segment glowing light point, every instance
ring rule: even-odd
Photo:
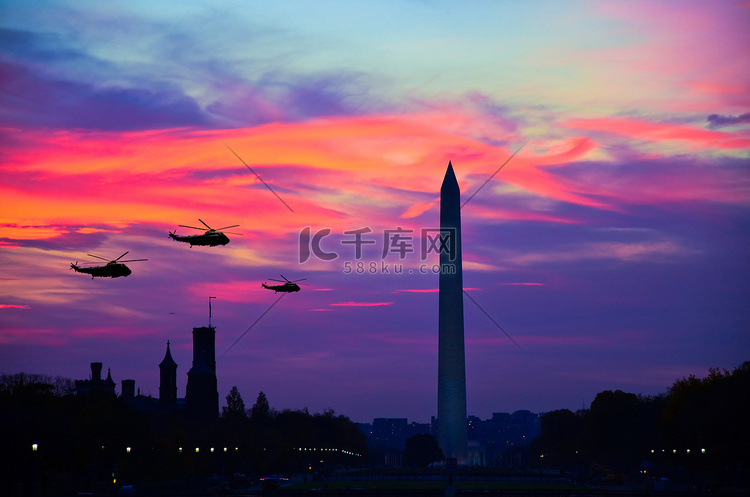
[[[34,443],[33,445],[32,443],[32,451],[35,452],[38,450],[38,444]]]

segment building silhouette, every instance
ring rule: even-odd
[[[187,414],[196,421],[211,421],[218,418],[219,408],[219,398],[217,386],[215,352],[215,327],[209,326],[193,328],[193,362],[192,367],[188,373],[188,379],[185,399]]]
[[[106,379],[102,380],[101,375],[103,364],[100,362],[93,362],[90,364],[91,370],[91,377],[86,380],[75,380],[75,386],[76,394],[87,396],[93,393],[108,394],[114,396],[115,394],[115,384],[111,376],[111,371],[108,367],[108,374]]]
[[[476,416],[468,416],[464,421],[467,431],[467,440],[466,465],[471,466],[515,467],[524,465],[524,450],[541,432],[540,419],[543,413],[536,413],[526,410],[519,410],[512,413],[497,412],[493,413],[491,419],[482,419]],[[378,465],[397,466],[401,465],[406,440],[415,435],[428,433],[434,435],[439,431],[436,418],[432,416],[432,423],[428,424],[410,422],[405,418],[376,418],[370,423],[359,423],[358,428],[367,436],[367,444]]]
[[[135,380],[129,379],[122,380],[120,398],[133,409],[152,412],[173,412],[178,413],[195,422],[210,422],[219,418],[219,397],[217,385],[215,351],[215,328],[210,326],[193,328],[193,360],[191,368],[187,374],[186,398],[177,398],[177,371],[178,365],[172,356],[169,340],[164,357],[159,364],[159,395],[158,399],[148,395],[142,395],[140,389],[136,390]],[[76,395],[91,395],[94,391],[115,396],[115,385],[109,369],[106,380],[101,378],[102,363],[95,362],[91,364],[91,378],[84,380],[75,380]]]
[[[168,341],[165,356],[161,363],[159,364],[160,374],[159,401],[160,408],[169,410],[176,409],[177,403],[177,369],[178,365],[172,357],[170,350],[170,342]]]

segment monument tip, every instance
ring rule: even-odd
[[[448,190],[452,190],[459,191],[458,183],[452,166],[452,162],[449,160],[449,164],[445,174],[443,182],[441,188],[441,192]]]

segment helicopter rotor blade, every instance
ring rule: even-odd
[[[207,227],[210,231],[211,230],[213,229],[200,219],[199,220],[200,222],[206,226],[206,229]]]
[[[285,276],[281,275],[281,276],[285,281],[289,282],[291,280],[288,280]]]
[[[217,228],[216,231],[220,231],[226,229],[241,226],[239,225],[230,225],[232,226],[228,226],[221,228]]]
[[[241,233],[233,232],[222,232],[226,234],[230,234],[240,236],[245,236]]]
[[[131,262],[146,261],[149,259],[138,259],[134,260],[126,260],[120,261],[118,262],[124,263]]]
[[[100,259],[105,261],[109,261],[110,260],[99,256],[98,256],[91,254],[87,254],[88,256]]]
[[[122,254],[122,255],[115,259],[114,260],[114,261],[118,261],[128,253],[130,252],[128,251],[126,251],[126,252]]]
[[[286,282],[282,280],[272,279],[269,278],[268,280],[270,281],[274,281],[282,283],[284,283]]]
[[[199,230],[205,230],[205,228],[194,227],[192,226],[183,225],[179,225],[177,226],[182,227],[189,228]]]
[[[301,278],[303,279],[294,280],[291,282],[295,283],[297,282],[306,280],[306,278]]]

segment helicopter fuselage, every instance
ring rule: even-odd
[[[177,241],[189,243],[192,248],[193,245],[204,246],[215,246],[228,244],[230,240],[224,233],[218,232],[211,233],[207,232],[203,234],[193,235],[187,235],[181,236],[174,233],[169,233],[169,237]]]
[[[271,290],[274,290],[275,293],[282,292],[288,293],[300,291],[300,287],[296,283],[289,282],[279,285],[266,285],[264,282],[262,285],[263,288]]]
[[[132,272],[127,265],[120,263],[113,263],[111,262],[103,266],[82,267],[74,263],[71,263],[71,269],[81,273],[89,274],[93,277],[109,277],[113,278],[122,277],[127,277]]]

